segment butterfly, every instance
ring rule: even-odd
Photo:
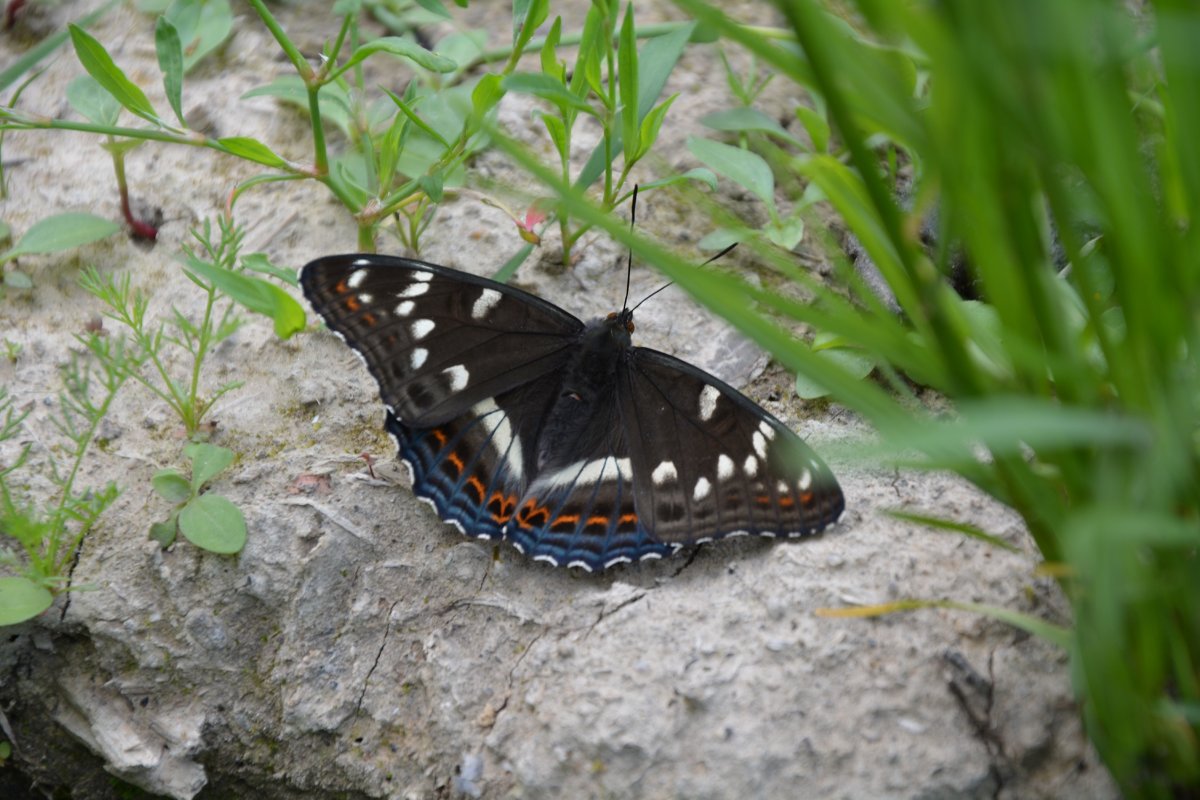
[[[662,352],[632,345],[633,313],[628,307],[587,323],[534,294],[461,271],[406,258],[364,254],[321,257],[301,268],[300,281],[305,296],[330,329],[358,353],[379,385],[389,431],[411,473],[413,492],[460,532],[480,539],[505,540],[537,561],[595,572],[623,563],[666,556],[687,546],[736,535],[796,537],[817,533],[836,521],[845,507],[842,491],[828,467],[794,432],[744,395],[705,371]]]

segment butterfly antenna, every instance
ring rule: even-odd
[[[631,285],[632,257],[632,249],[630,249],[627,264],[627,282],[625,298],[622,304],[622,308],[628,308],[628,302]],[[636,183],[633,189],[631,209],[631,223],[630,228],[632,233],[636,220],[636,205],[638,190],[638,186]]]
[[[731,244],[709,259],[704,262],[701,266],[703,266],[713,262],[727,254],[735,248],[738,242]],[[642,300],[634,307],[633,312],[648,300],[669,287],[675,283],[672,281],[657,289]]]
[[[738,242],[734,242],[726,247],[718,253],[704,262],[701,266],[707,265],[723,257],[735,248],[738,244]]]

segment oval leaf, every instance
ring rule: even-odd
[[[234,456],[233,452],[226,448],[205,443],[195,443],[184,447],[184,453],[192,462],[192,476],[191,487],[193,491],[198,491],[201,487],[226,468],[233,462]]]
[[[278,168],[287,168],[287,163],[284,159],[273,152],[269,147],[255,139],[248,137],[228,137],[217,140],[219,144],[231,154],[266,166]]]
[[[53,603],[53,596],[48,589],[23,577],[9,576],[0,578],[0,626],[16,624],[30,619],[45,611]]]
[[[164,89],[168,100],[179,122],[186,126],[182,110],[182,86],[184,67],[182,48],[179,33],[173,24],[164,16],[160,16],[157,21],[155,31],[155,43],[158,62],[163,75]]]
[[[708,139],[690,137],[687,143],[688,149],[701,161],[717,173],[747,189],[773,208],[774,204],[774,185],[773,174],[765,160],[756,154],[745,150]]]
[[[114,97],[89,75],[80,75],[67,85],[66,94],[69,105],[78,113],[94,124],[105,126],[115,126],[119,117],[121,107]]]
[[[117,223],[86,213],[68,212],[43,219],[33,225],[21,238],[14,249],[0,257],[0,261],[6,261],[19,255],[52,253],[66,250],[102,239],[119,231],[120,227]]]
[[[68,27],[77,56],[87,72],[124,107],[135,114],[157,124],[158,118],[155,110],[141,89],[131,81],[115,63],[102,44],[84,30],[73,24]]]
[[[207,494],[194,499],[183,508],[179,517],[179,529],[188,540],[198,547],[219,554],[233,554],[241,551],[246,541],[246,524],[241,511],[229,500],[219,495]]]
[[[266,315],[273,319],[275,332],[280,338],[285,339],[303,329],[306,319],[304,310],[290,295],[279,287],[259,278],[225,269],[191,258],[188,262],[188,269],[207,280],[233,299],[252,311]]]
[[[181,503],[187,500],[191,495],[191,488],[188,480],[174,470],[167,469],[158,472],[152,478],[152,486],[157,493],[166,500],[173,503]]]

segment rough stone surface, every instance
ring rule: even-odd
[[[1064,623],[1068,608],[1053,584],[1033,574],[1038,558],[1017,516],[953,477],[900,472],[852,458],[849,446],[871,436],[854,414],[836,405],[805,406],[794,398],[788,377],[674,289],[639,310],[638,341],[717,370],[798,430],[829,460],[845,489],[849,509],[835,530],[805,543],[741,541],[596,577],[557,570],[461,537],[414,499],[396,465],[370,377],[335,337],[315,330],[283,343],[256,317],[211,356],[206,383],[245,382],[216,406],[214,442],[235,449],[239,460],[212,487],[244,509],[250,533],[244,553],[222,558],[182,542],[165,552],[146,539],[147,527],[169,511],[149,487],[155,470],[183,466],[179,424],[148,391],[127,387],[82,478],[84,486],[117,479],[125,491],[80,550],[72,591],[39,619],[2,632],[0,706],[16,754],[0,775],[3,797],[124,798],[131,786],[169,798],[679,797],[1102,798],[1117,794],[1082,735],[1064,653],[998,623],[956,612],[929,610],[865,621],[817,617],[817,609],[914,597],[993,603]],[[151,296],[151,314],[199,313],[200,301],[175,259],[190,227],[219,213],[231,187],[259,170],[203,151],[147,143],[128,158],[135,210],[164,216],[159,241],[151,248],[119,236],[69,253],[20,259],[37,288],[0,300],[0,336],[24,348],[16,361],[0,360],[0,379],[29,417],[35,465],[57,440],[47,420],[58,390],[58,370],[99,305],[75,283],[82,265],[128,276]],[[245,11],[228,46],[187,78],[184,108],[213,134],[258,136],[289,158],[307,159],[305,121],[268,98],[236,99],[287,70],[267,32]],[[78,209],[120,218],[110,161],[93,136],[59,132],[8,134],[3,143],[9,194],[0,214],[17,234],[51,213]],[[237,205],[247,247],[295,268],[318,255],[354,249],[354,225],[318,186],[295,182],[254,188]],[[449,200],[428,232],[423,258],[487,275],[522,245],[503,215],[465,196]],[[527,264],[518,282],[586,318],[619,307],[624,288],[623,253],[596,238],[570,271]],[[731,105],[719,59],[710,47],[688,51],[668,90],[684,92],[664,128],[663,152],[671,168],[693,167],[683,143],[703,113]],[[92,32],[162,109],[151,18],[119,5]],[[646,230],[685,246],[703,235],[704,218],[662,192],[641,203]],[[95,3],[31,4],[31,21],[0,39],[0,61],[9,63],[42,36]],[[978,525],[1019,546],[1015,555],[888,518],[893,507],[928,512]],[[64,86],[82,70],[66,52],[22,95],[22,107],[65,116]],[[321,3],[272,6],[307,53],[336,32]],[[546,149],[526,100],[508,98],[500,118],[527,142]],[[471,167],[501,184],[524,180],[491,152]],[[503,10],[473,3],[468,24],[504,30]],[[784,113],[795,98],[777,81],[762,101]],[[645,296],[662,279],[639,267],[632,295]],[[744,2],[736,8],[746,20],[772,21],[762,5]],[[721,201],[753,214],[751,203],[723,184]],[[566,28],[579,27],[585,2],[566,3]],[[647,2],[641,19],[668,18],[673,8]],[[402,90],[403,70],[372,72]],[[376,456],[375,477],[368,476],[362,452]]]

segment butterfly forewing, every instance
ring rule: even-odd
[[[687,363],[647,348],[633,348],[620,379],[625,386],[617,394],[628,439],[642,443],[632,455],[637,503],[643,523],[664,543],[680,545],[743,533],[776,536],[799,536],[818,532],[836,520],[844,507],[843,495],[833,475],[819,457],[787,427],[728,385]]]
[[[427,427],[454,420],[481,402],[558,369],[569,354],[572,338],[584,324],[568,313],[528,293],[444,267],[402,258],[371,255],[342,255],[318,259],[303,267],[300,279],[305,294],[330,327],[361,355],[378,383],[384,403],[398,419],[411,426]]]

